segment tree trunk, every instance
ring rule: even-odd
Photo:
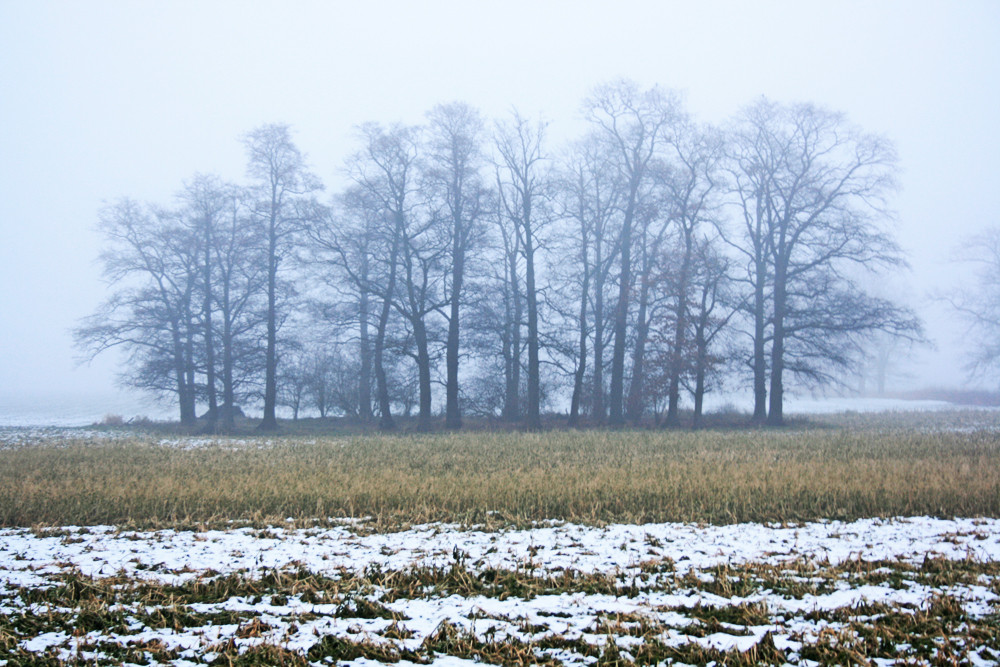
[[[271,217],[268,232],[268,290],[265,372],[264,412],[262,421],[257,428],[263,431],[273,431],[278,429],[276,417],[277,387],[276,331],[277,327],[276,315],[277,263],[277,239],[275,201],[272,197]]]
[[[692,252],[692,236],[690,230],[685,230],[685,250],[678,285],[673,351],[671,357],[668,393],[668,408],[665,423],[666,427],[676,427],[680,425],[679,410],[680,384],[686,343],[688,307],[687,309],[689,276]]]
[[[589,265],[588,248],[585,235],[583,236],[581,250],[581,262],[583,266],[583,279],[581,287],[581,293],[578,323],[579,338],[578,343],[578,362],[574,377],[574,386],[571,401],[571,405],[569,417],[569,427],[577,426],[583,388],[583,383],[586,369],[587,351],[587,304],[589,297],[590,269]]]
[[[526,214],[524,222],[525,228],[526,291],[527,305],[528,363],[527,413],[526,420],[527,427],[531,429],[537,429],[541,428],[540,413],[540,378],[537,297],[535,282],[534,251],[530,225]]]
[[[212,313],[213,307],[211,248],[212,240],[210,223],[206,219],[205,224],[203,279],[204,283],[204,291],[203,314],[206,360],[206,390],[208,405],[209,422],[207,430],[215,432],[218,416],[218,405],[216,389],[215,356]]]
[[[754,298],[754,327],[753,350],[754,398],[754,410],[752,421],[757,424],[762,424],[766,421],[767,413],[767,387],[766,383],[767,367],[765,352],[765,329],[766,325],[764,285],[766,267],[758,260],[756,268],[756,278]]]
[[[694,400],[694,411],[692,424],[692,428],[696,430],[700,428],[702,424],[703,402],[705,391],[705,365],[704,352],[699,348],[696,370]]]
[[[359,305],[359,320],[360,324],[359,341],[360,368],[358,408],[360,419],[367,424],[373,420],[371,389],[372,362],[369,336],[369,294],[366,288],[362,288]],[[366,285],[368,280],[367,261],[365,261],[363,279]]]
[[[637,186],[633,184],[630,200],[624,216],[620,240],[620,276],[618,300],[615,309],[614,332],[614,342],[612,362],[612,372],[609,396],[609,412],[608,423],[612,426],[624,426],[624,365],[627,340],[627,320],[629,301],[629,292],[631,288],[631,259],[632,227]]]
[[[382,307],[376,334],[373,355],[380,416],[379,427],[383,429],[393,429],[395,424],[391,414],[391,406],[387,383],[387,378],[383,363],[384,344],[390,308],[389,298],[385,296]]]
[[[187,410],[191,416],[191,423],[193,424],[197,421],[196,402],[196,384],[195,380],[196,374],[194,355],[195,346],[194,341],[194,327],[192,321],[192,315],[188,309],[185,309],[189,311],[186,315],[187,320],[186,333],[186,338],[184,346],[184,360],[186,371],[186,383],[187,393],[186,397],[188,404]]]
[[[174,370],[176,377],[178,401],[181,424],[187,426],[191,425],[197,420],[194,408],[193,393],[190,386],[187,382],[187,366],[179,322],[173,321],[171,328],[174,363]]]
[[[459,336],[460,330],[459,309],[464,270],[464,243],[460,226],[456,221],[453,243],[452,291],[450,301],[449,325],[447,342],[446,359],[447,374],[446,383],[446,428],[457,429],[462,425],[459,401],[459,387],[458,383],[459,361]]]
[[[780,260],[775,268],[773,336],[771,354],[770,402],[767,420],[767,424],[771,426],[783,426],[783,380],[784,320],[786,305],[786,286],[785,282],[786,266]]]
[[[417,430],[422,431],[429,431],[431,427],[431,379],[430,358],[426,330],[422,318],[414,317],[411,321],[417,353],[416,357],[418,366],[419,392],[419,408]]]
[[[606,419],[606,413],[603,375],[604,329],[604,291],[606,274],[603,267],[602,245],[600,235],[595,240],[595,268],[596,272],[595,281],[594,322],[594,367],[593,376],[592,419],[599,424],[603,424]]]
[[[325,419],[327,415],[328,403],[326,394],[325,383],[320,387],[317,393],[317,408],[320,414],[320,419]],[[321,379],[320,382],[324,382]]]
[[[512,314],[513,304],[506,285],[503,292],[504,310],[503,328],[501,336],[501,352],[504,368],[504,402],[501,408],[501,418],[506,420],[510,418],[509,412],[511,404],[511,393],[513,356],[512,341],[512,329],[511,322],[513,318]]]
[[[511,308],[507,324],[509,328],[510,344],[509,368],[506,377],[505,398],[503,414],[508,421],[519,421],[521,416],[520,411],[521,332],[522,310],[517,269],[517,262],[518,250],[516,245],[510,255],[510,281],[509,285]]]
[[[705,336],[709,318],[708,305],[708,294],[706,289],[702,295],[700,312],[696,323],[695,338],[696,351],[695,366],[694,413],[693,415],[692,429],[699,429],[702,424],[703,402],[705,391],[705,382],[708,360],[708,341]]]
[[[232,325],[229,298],[228,284],[224,287],[223,302],[223,339],[222,343],[223,351],[223,397],[224,413],[222,417],[223,428],[227,433],[234,428],[234,421],[233,350],[233,342]]]
[[[647,318],[649,287],[647,278],[649,269],[648,263],[644,259],[644,274],[640,277],[641,283],[639,304],[636,327],[636,339],[633,353],[632,376],[629,390],[627,408],[627,418],[636,425],[641,419],[644,407],[645,398],[644,393],[644,356],[645,346],[648,336],[649,325]]]
[[[374,349],[374,361],[380,414],[379,427],[386,430],[395,428],[395,423],[391,415],[391,407],[386,373],[384,367],[384,346],[387,328],[392,305],[392,296],[395,290],[397,270],[397,261],[402,223],[401,214],[397,213],[394,228],[389,259],[389,275],[383,300],[377,328]]]

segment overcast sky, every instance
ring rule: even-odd
[[[354,149],[352,127],[367,120],[416,122],[436,103],[462,99],[497,117],[514,105],[525,113],[550,119],[553,138],[573,136],[580,127],[579,102],[594,85],[619,76],[681,90],[694,116],[719,123],[761,94],[781,102],[808,101],[846,112],[851,120],[896,142],[903,166],[896,230],[914,268],[894,289],[919,306],[936,283],[954,284],[960,271],[947,261],[957,238],[1000,223],[1000,2],[663,2],[649,1],[263,2],[167,2],[0,0],[0,394],[106,394],[114,387],[112,358],[77,369],[69,330],[106,296],[96,259],[102,243],[94,229],[100,203],[124,196],[165,203],[194,172],[215,172],[228,179],[242,180],[244,158],[239,136],[264,122],[288,122],[317,174],[335,188],[343,159]],[[916,380],[956,385],[963,377],[955,368],[960,336],[939,309],[927,311],[938,351],[925,355]]]

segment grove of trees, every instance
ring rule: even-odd
[[[356,149],[344,162],[345,186],[328,195],[284,124],[263,125],[244,136],[248,182],[230,183],[210,174],[191,177],[168,206],[120,199],[99,212],[106,245],[101,257],[111,296],[75,330],[78,343],[90,356],[115,347],[124,349],[123,383],[176,399],[182,424],[196,424],[200,405],[211,430],[229,430],[238,404],[263,405],[262,430],[277,429],[277,408],[353,417],[390,430],[400,415],[414,417],[418,430],[432,429],[437,409],[447,428],[461,428],[463,415],[484,416],[539,428],[545,411],[568,412],[569,425],[681,424],[681,398],[694,401],[693,426],[701,425],[705,394],[727,383],[754,389],[754,422],[781,425],[788,382],[813,385],[835,382],[872,342],[920,336],[920,323],[909,310],[864,289],[874,275],[906,264],[888,229],[898,161],[891,142],[853,126],[844,116],[808,104],[788,105],[759,99],[720,128],[696,122],[673,92],[620,80],[597,87],[581,106],[588,130],[566,146],[550,146],[546,124],[516,112],[492,122],[466,103],[438,104],[420,125],[366,123],[357,129]]]

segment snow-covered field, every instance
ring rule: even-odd
[[[918,661],[957,655],[970,664],[993,664],[998,658],[997,609],[1000,586],[1000,520],[899,519],[780,526],[656,524],[597,527],[557,524],[492,532],[435,524],[387,534],[366,534],[363,522],[313,529],[131,532],[108,527],[0,530],[0,654],[13,661],[44,655],[66,661],[103,657],[111,661],[183,664],[240,658],[254,664],[419,662],[447,665],[479,662],[591,664],[600,659],[647,664],[668,661],[705,664],[741,653],[748,665],[763,659],[794,664],[838,663],[857,651],[887,665],[907,656]],[[868,633],[887,628],[873,645]]]
[[[15,393],[0,387],[0,427],[77,427],[101,422],[108,414],[117,414],[128,420],[140,415],[155,420],[176,419],[176,410],[170,405],[155,401],[140,394],[121,392],[110,392],[82,395],[74,393],[61,393],[57,391],[42,395]]]

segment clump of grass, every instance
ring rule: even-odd
[[[482,640],[474,633],[457,627],[448,621],[443,621],[438,627],[421,645],[421,649],[431,656],[440,655],[447,655],[490,664],[505,665],[547,665],[558,667],[561,662],[544,654],[534,642],[528,642],[507,636],[502,640]]]
[[[724,665],[736,667],[749,667],[761,665],[782,665],[790,663],[788,657],[783,651],[776,649],[770,634],[766,634],[763,638],[744,652],[733,649],[724,651],[694,642],[675,645],[653,640],[644,643],[637,649],[634,661],[623,662],[620,664],[652,665],[677,663],[696,665]]]
[[[228,526],[232,521],[264,527],[292,518],[301,524],[329,517],[373,517],[373,527],[386,528],[437,520],[473,524],[526,524],[547,518],[595,524],[606,522],[783,522],[901,515],[1000,516],[1000,442],[990,430],[932,431],[862,422],[845,427],[817,425],[781,430],[675,432],[659,431],[564,431],[540,433],[460,433],[263,439],[213,440],[215,444],[185,449],[160,445],[146,435],[102,443],[63,441],[0,451],[0,526],[111,524],[136,527]]]

